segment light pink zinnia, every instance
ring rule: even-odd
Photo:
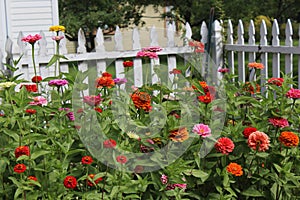
[[[221,138],[220,137],[215,145],[216,150],[221,153],[227,155],[233,151],[235,146],[233,142],[230,138],[224,137]]]
[[[202,124],[203,123],[194,125],[193,130],[192,128],[192,132],[193,132],[199,135],[204,138],[207,137],[211,136],[211,130],[208,125]]]
[[[300,97],[300,89],[296,89],[292,88],[286,93],[286,95],[288,98],[299,99]]]
[[[156,58],[154,59],[158,58],[158,54],[157,56],[156,52],[143,51],[139,51],[136,56],[137,57],[143,57]]]
[[[276,117],[278,118],[270,118],[269,121],[273,126],[281,128],[288,127],[289,125],[288,121],[287,119]]]
[[[83,98],[83,102],[86,103],[91,106],[95,106],[99,105],[102,100],[100,96],[101,95],[94,96],[96,95],[92,95],[90,96],[84,96]]]
[[[248,146],[256,151],[258,147],[258,151],[265,151],[269,149],[270,143],[270,139],[267,134],[266,134],[263,132],[257,131],[250,134],[248,140]]]
[[[35,96],[32,102],[29,102],[30,105],[43,105],[41,106],[47,105],[47,99],[41,96],[37,96],[36,98]]]

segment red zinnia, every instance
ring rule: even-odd
[[[37,85],[35,84],[23,84],[25,85],[21,85],[20,88],[22,88],[24,86],[28,92],[37,92],[38,90]]]
[[[28,176],[28,180],[38,181],[38,179],[34,176]]]
[[[102,109],[98,107],[95,107],[94,110],[100,113],[102,113]]]
[[[36,110],[34,109],[26,109],[25,112],[29,114],[31,114],[31,115],[36,113]]]
[[[172,74],[181,74],[182,73],[181,70],[175,68],[168,73]]]
[[[16,148],[14,154],[15,152],[15,157],[17,158],[23,155],[25,155],[29,156],[30,154],[30,150],[28,146],[20,146]]]
[[[95,180],[94,181],[95,174],[90,174],[87,176],[91,177],[89,178],[93,180],[95,184],[97,184],[104,179],[101,177]],[[92,186],[91,187],[95,185],[90,181],[87,179],[87,182],[88,186]]]
[[[254,127],[247,127],[243,130],[243,134],[245,138],[248,138],[250,134],[258,130]]]
[[[127,161],[127,157],[123,155],[120,155],[116,157],[117,162],[122,163],[120,164],[125,164]]]
[[[224,154],[228,155],[229,153],[233,151],[235,146],[233,142],[230,138],[224,137],[221,138],[220,137],[215,145],[216,150],[221,153]]]
[[[15,164],[14,171],[14,172],[19,173],[19,174],[25,172],[26,170],[26,166],[23,164],[17,164],[16,166]]]
[[[82,164],[87,164],[88,165],[92,163],[93,161],[92,157],[88,156],[84,156],[84,158],[83,156],[81,160]]]
[[[200,102],[207,104],[212,103],[210,102],[214,99],[213,98],[209,93],[206,93],[206,95],[202,95],[197,97]]]
[[[31,82],[38,83],[42,81],[42,77],[40,76],[34,76],[34,78],[33,76],[31,80],[33,81]]]
[[[133,66],[133,62],[128,60],[129,61],[124,61],[123,64],[124,67],[132,67]]]
[[[112,139],[107,139],[109,140],[105,140],[103,143],[104,148],[114,148],[116,145],[116,141]]]
[[[73,189],[76,188],[77,184],[77,181],[75,177],[73,176],[66,176],[66,178],[64,180],[64,186],[67,188]]]
[[[284,79],[282,78],[270,78],[268,81],[268,83],[273,85],[282,86],[282,84],[284,81]]]

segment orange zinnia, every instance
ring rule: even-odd
[[[241,176],[243,175],[243,171],[241,165],[240,165],[236,163],[231,162],[226,168],[227,172],[228,172],[235,176]]]
[[[252,62],[248,64],[248,67],[251,68],[260,69],[264,69],[264,65],[262,63]]]
[[[170,133],[169,137],[172,141],[177,142],[182,142],[188,139],[189,138],[189,134],[187,130],[187,128],[183,127],[184,128],[174,129],[176,130],[171,130]]]
[[[109,88],[113,87],[115,84],[114,80],[112,79],[112,75],[106,72],[103,72],[102,75],[102,77],[97,78],[95,82],[95,86],[98,88],[106,87]]]
[[[299,138],[296,134],[292,132],[284,131],[284,133],[283,131],[279,137],[279,140],[284,146],[289,147],[294,147],[298,146],[299,142]]]
[[[148,93],[144,92],[141,92],[138,91],[134,92],[131,96],[131,98],[134,104],[137,109],[142,109],[147,112],[149,112],[150,111],[152,107],[151,106],[151,97]]]

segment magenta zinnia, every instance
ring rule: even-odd
[[[270,118],[269,121],[273,126],[281,128],[288,127],[289,125],[288,120],[283,118],[276,117],[274,118]]]
[[[192,128],[192,132],[193,132],[204,138],[207,137],[211,136],[211,130],[208,125],[202,124],[203,123],[194,125],[193,130]]]

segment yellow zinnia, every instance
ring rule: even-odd
[[[54,26],[50,26],[49,31],[53,31],[57,32],[60,31],[64,32],[65,31],[65,27],[60,25],[56,25]]]

